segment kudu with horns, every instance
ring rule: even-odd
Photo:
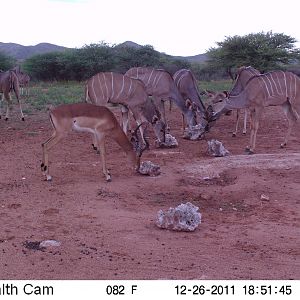
[[[235,81],[233,86],[229,94],[233,96],[239,94],[244,88],[249,80],[254,76],[260,74],[260,72],[254,68],[250,66],[247,67],[243,66],[237,69]],[[229,96],[227,91],[220,92],[206,91],[205,92],[208,97],[208,101],[216,108],[221,105],[224,100]],[[240,119],[241,115],[241,110],[237,108],[236,121],[234,131],[232,132],[232,136],[235,137],[237,133]],[[244,108],[244,113],[243,134],[246,134],[247,130],[247,120],[248,110]]]
[[[278,71],[274,71],[268,73],[254,76],[248,81],[244,89],[238,95],[230,95],[223,102],[222,107],[211,116],[211,121],[215,120],[228,110],[248,108],[250,111],[251,122],[250,131],[250,143],[245,150],[250,154],[254,153],[256,145],[256,137],[259,124],[264,108],[268,106],[282,106],[288,120],[288,129],[284,141],[280,146],[283,147],[287,144],[293,126],[299,118],[300,114],[300,79],[294,74],[290,72]]]
[[[109,103],[117,104],[121,105],[122,111],[123,130],[127,134],[129,115],[128,109],[132,112],[134,118],[138,125],[145,121],[149,122],[152,126],[155,134],[159,141],[165,141],[165,125],[158,110],[155,105],[146,93],[144,84],[140,81],[118,73],[110,72],[103,72],[95,75],[87,81],[85,91],[85,98],[86,102],[98,105],[103,106]],[[142,128],[140,127],[141,135],[142,133]]]
[[[3,93],[2,98],[2,102],[5,98],[7,105],[6,113],[5,118],[5,120],[8,120],[12,104],[11,93],[13,90],[14,92],[18,102],[21,115],[21,118],[24,122],[24,115],[22,111],[21,103],[20,98],[20,92],[19,81],[17,76],[14,71],[10,70],[5,72],[0,72],[0,93]],[[1,117],[1,110],[0,112],[0,119]]]
[[[152,96],[156,104],[162,115],[163,121],[167,125],[166,115],[164,102],[169,100],[174,102],[181,111],[183,115],[187,121],[188,126],[195,126],[197,122],[196,121],[196,111],[192,104],[192,100],[184,100],[177,87],[170,73],[164,70],[160,69],[156,69],[148,67],[135,67],[128,70],[125,74],[126,75],[132,78],[138,79],[144,82],[148,95]]]
[[[102,165],[102,171],[107,181],[111,181],[111,176],[107,168],[106,163],[105,138],[108,136],[117,142],[126,154],[133,168],[138,172],[139,171],[141,155],[148,146],[147,138],[139,139],[137,132],[138,127],[132,135],[131,140],[129,140],[120,126],[115,116],[107,107],[94,105],[86,103],[78,103],[76,104],[67,104],[59,106],[50,111],[50,118],[54,131],[51,137],[46,142],[42,144],[43,154],[41,168],[44,175],[49,182],[52,178],[49,172],[48,152],[52,147],[64,139],[69,132],[73,130],[80,132],[85,132],[92,133],[97,140],[100,150]],[[143,144],[142,140],[146,140],[146,145]]]

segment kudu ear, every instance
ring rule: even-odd
[[[225,90],[224,92],[223,90],[223,94],[224,94],[227,99],[229,94],[228,91]]]
[[[151,122],[153,124],[155,124],[159,119],[157,115],[154,115]]]
[[[189,109],[193,109],[193,104],[191,100],[189,99],[188,98],[185,102],[186,107]]]

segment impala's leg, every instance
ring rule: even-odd
[[[42,171],[44,176],[45,176],[47,181],[51,181],[52,179],[51,175],[49,173],[49,168],[48,151],[55,145],[65,137],[66,136],[62,134],[58,134],[55,130],[52,135],[47,141],[42,144],[43,152],[43,154],[41,168]]]
[[[237,137],[236,136],[238,130],[238,126],[240,117],[240,111],[241,110],[237,109],[236,114],[236,120],[235,129],[233,133],[232,134],[233,137]]]
[[[97,138],[96,134],[93,134],[92,137],[93,143],[92,141],[92,146],[95,151],[97,151],[98,155],[100,152],[99,147],[97,143]]]
[[[289,101],[286,101],[282,106],[288,120],[288,129],[283,143],[281,143],[280,147],[283,148],[286,146],[291,133],[293,127],[297,120],[297,118],[295,114],[293,112],[291,105]]]
[[[106,163],[106,159],[105,142],[105,136],[101,132],[97,131],[95,135],[97,138],[97,142],[99,146],[100,150],[101,159],[102,165],[102,170],[107,182],[111,181],[111,176],[107,168]]]
[[[246,109],[244,109],[244,121],[243,132],[241,133],[246,134],[247,130],[247,120],[248,110]]]
[[[129,112],[128,108],[122,105],[121,104],[122,120],[122,125],[123,131],[124,131],[126,135],[128,130],[129,116]]]

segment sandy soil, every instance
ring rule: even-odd
[[[176,109],[169,115],[172,134],[179,140],[179,147],[172,149],[155,149],[152,131],[150,135],[151,149],[144,153],[143,160],[149,160],[161,166],[162,174],[157,177],[147,177],[138,175],[129,170],[125,155],[113,141],[107,140],[108,164],[112,174],[112,182],[106,183],[101,172],[100,158],[91,148],[90,136],[73,133],[50,153],[52,182],[44,182],[40,171],[41,155],[41,145],[51,134],[51,126],[46,113],[38,113],[28,116],[25,122],[18,121],[16,111],[9,121],[0,120],[1,139],[0,144],[0,279],[300,279],[300,241],[299,237],[300,211],[300,127],[295,128],[291,140],[286,149],[278,148],[288,127],[280,108],[268,108],[258,133],[257,154],[250,156],[244,154],[244,148],[248,144],[249,132],[246,136],[238,135],[235,139],[231,136],[234,116],[224,116],[206,136],[207,140],[214,138],[219,139],[232,154],[226,158],[215,158],[207,155],[207,141],[189,141],[181,138],[181,116]],[[177,232],[160,229],[154,224],[158,212],[188,201],[199,207],[203,221],[194,232]],[[61,246],[38,249],[35,242],[52,239],[61,242]],[[265,194],[269,200],[260,199]]]

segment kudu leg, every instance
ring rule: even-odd
[[[246,108],[244,111],[244,121],[243,132],[241,133],[246,134],[247,130],[247,119],[248,111]]]
[[[237,109],[236,114],[236,118],[235,129],[232,134],[233,137],[236,137],[238,129],[239,122],[240,116],[240,111],[241,110]]]
[[[18,99],[19,108],[21,116],[22,121],[25,121],[24,115],[22,109],[21,101],[22,100]]]
[[[286,101],[282,106],[288,120],[288,127],[286,135],[283,143],[280,144],[280,147],[283,148],[286,146],[291,133],[292,129],[295,124],[297,120],[297,116],[294,113],[291,106],[290,102]]]
[[[12,106],[12,101],[11,97],[9,93],[3,93],[3,97],[6,101],[6,111],[5,120],[7,121],[9,118],[10,111]]]
[[[245,149],[249,148],[247,149],[248,154],[253,154],[255,150],[256,145],[256,141],[257,133],[259,126],[259,121],[260,121],[263,110],[262,106],[257,108],[251,110],[251,122],[250,141],[250,146]]]

